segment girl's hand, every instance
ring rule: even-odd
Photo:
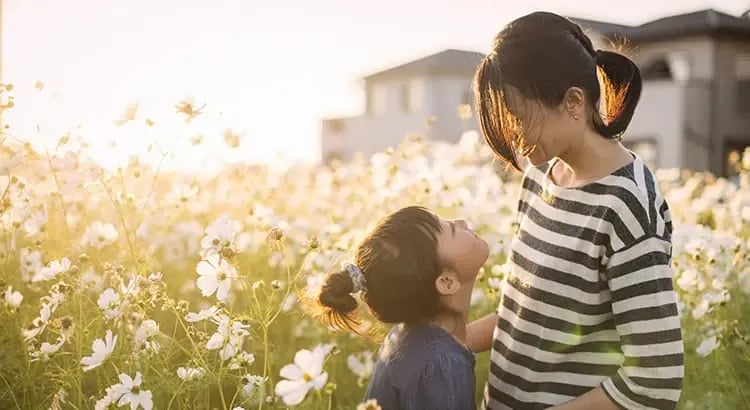
[[[494,330],[498,319],[496,313],[493,313],[466,325],[466,339],[468,348],[473,352],[478,353],[488,351],[492,346]]]

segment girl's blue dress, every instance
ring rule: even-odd
[[[440,327],[427,325],[410,326],[395,325],[379,350],[372,377],[364,399],[376,399],[383,410],[461,410],[476,409],[475,400],[475,377],[474,372],[475,354],[457,342],[450,334]]]

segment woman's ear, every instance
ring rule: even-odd
[[[586,100],[584,91],[578,87],[571,87],[566,92],[563,100],[561,109],[575,119],[583,118]]]
[[[461,283],[457,276],[454,272],[444,272],[436,278],[435,283],[436,288],[439,294],[446,296],[452,295],[459,291],[461,287]]]

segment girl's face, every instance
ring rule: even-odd
[[[437,251],[440,264],[444,271],[452,271],[462,283],[473,283],[479,270],[485,263],[489,254],[488,244],[473,231],[463,219],[449,220],[440,219],[441,230],[438,234],[438,247]]]

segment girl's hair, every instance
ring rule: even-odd
[[[590,123],[593,129],[604,137],[616,139],[625,131],[630,122],[640,97],[642,84],[639,69],[630,59],[619,53],[595,49],[591,40],[583,32],[580,26],[561,16],[546,12],[536,12],[517,19],[506,26],[495,38],[493,49],[478,66],[474,81],[474,88],[481,129],[485,139],[494,152],[517,170],[521,170],[516,154],[523,141],[523,134],[519,135],[519,121],[508,108],[506,96],[509,86],[515,87],[527,100],[540,102],[551,107],[559,105],[570,87],[583,88],[587,102],[592,108]],[[602,75],[606,108],[604,113],[599,113],[600,88],[597,74]]]
[[[410,206],[399,210],[383,218],[357,247],[353,262],[362,272],[365,278],[367,290],[360,295],[376,319],[384,323],[415,323],[428,320],[441,311],[435,281],[440,272],[437,250],[437,235],[441,230],[440,222],[434,214],[422,207]],[[355,314],[359,303],[352,293],[354,288],[352,279],[345,269],[327,274],[316,301],[322,310],[324,322],[335,328],[356,332],[360,321]]]

